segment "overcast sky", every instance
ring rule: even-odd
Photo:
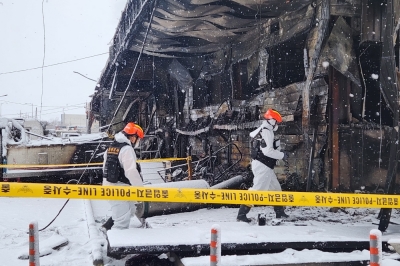
[[[27,1],[15,0],[0,0],[0,112],[1,116],[12,118],[19,117],[21,112],[24,117],[36,115],[44,120],[53,120],[60,117],[63,112],[67,114],[85,114],[85,102],[90,102],[90,97],[97,83],[82,76],[86,76],[91,79],[98,80],[108,58],[108,51],[122,12],[128,0],[31,0]],[[44,55],[44,68],[42,81],[42,65]],[[39,68],[34,70],[20,71],[33,68]],[[42,2],[43,4],[44,26],[42,12]],[[75,60],[74,62],[62,63]]]

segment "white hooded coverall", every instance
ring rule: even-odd
[[[127,137],[121,132],[120,132],[115,135],[115,141],[121,143],[125,143],[129,144],[122,147],[118,156],[119,163],[124,170],[126,178],[130,181],[131,185],[137,187],[142,187],[143,183],[140,175],[137,169],[136,164],[136,155],[131,143]],[[136,202],[132,201],[126,201],[111,200],[109,203],[111,207],[112,214],[112,218],[114,222],[112,229],[128,229],[129,227],[131,215],[135,213],[136,209]],[[130,185],[120,182],[114,183],[108,182],[106,178],[103,178],[103,186],[128,186]],[[107,158],[107,152],[104,153],[103,172],[104,172],[105,165]]]
[[[248,190],[267,191],[282,191],[281,187],[274,170],[270,168],[261,162],[257,160],[252,160],[251,164],[251,168],[254,176],[253,182],[253,186]],[[274,141],[274,131],[276,131],[278,127],[274,119],[270,119],[270,125],[267,121],[263,121],[263,124],[258,128],[249,134],[253,138],[259,133],[266,143],[266,147],[262,148],[261,146],[261,150],[264,155],[277,160],[284,158],[284,153],[280,151],[280,146],[278,149],[274,149],[273,143]]]

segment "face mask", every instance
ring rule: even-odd
[[[268,122],[270,125],[274,127],[276,124],[276,120],[274,119],[269,119]]]
[[[135,146],[138,140],[137,136],[133,142],[132,139],[134,137],[128,137],[129,140],[132,146],[132,147],[136,147]]]
[[[267,120],[270,125],[272,126],[273,130],[273,131],[277,131],[278,127],[277,121],[274,119],[271,119]]]
[[[140,146],[141,140],[142,139],[138,138],[137,139],[135,143],[135,146],[138,147]]]

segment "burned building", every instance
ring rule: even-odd
[[[262,0],[258,1],[238,0],[128,0],[115,33],[108,60],[102,73],[91,102],[90,121],[98,120],[103,128],[114,132],[122,129],[126,121],[138,122],[152,138],[143,155],[150,157],[185,157],[189,146],[193,155],[198,159],[212,157],[207,171],[215,176],[231,166],[246,168],[250,162],[250,145],[249,132],[261,124],[260,115],[270,107],[282,113],[284,121],[277,132],[285,150],[290,152],[288,163],[276,167],[277,176],[292,189],[356,191],[365,188],[374,191],[385,189],[396,178],[398,152],[399,92],[399,44],[400,0]]]

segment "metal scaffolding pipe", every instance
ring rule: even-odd
[[[137,218],[145,218],[160,215],[185,212],[192,211],[202,208],[207,207],[207,204],[197,203],[192,203],[156,202],[141,202],[137,204],[136,213]],[[193,188],[206,189],[210,188],[209,184],[204,180],[189,180],[187,181],[171,182],[167,183],[155,184],[148,185],[149,187],[153,187],[184,188]]]

